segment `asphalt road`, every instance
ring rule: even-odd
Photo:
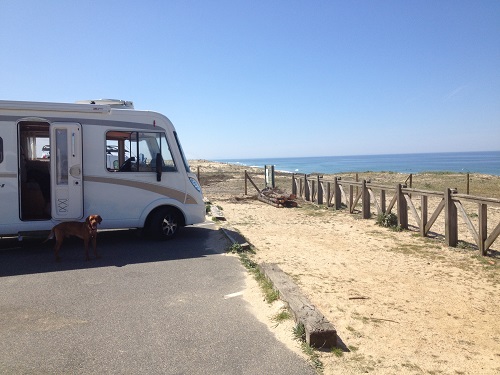
[[[222,234],[208,223],[203,226],[185,228],[174,241],[157,242],[140,238],[132,231],[99,232],[98,247],[102,257],[85,262],[82,241],[77,239],[66,240],[61,251],[61,263],[55,263],[51,243],[41,244],[39,239],[20,243],[0,239],[0,373],[13,374],[293,374],[314,374],[312,367],[277,340],[264,324],[252,315],[246,301],[241,296],[223,297],[244,290],[245,270],[236,257],[220,255],[229,244]]]

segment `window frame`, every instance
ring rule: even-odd
[[[178,168],[167,134],[162,131],[140,130],[121,130],[108,129],[105,134],[105,144],[106,170],[112,173],[119,172],[156,173],[156,169],[154,166],[156,158],[152,154],[154,150],[148,146],[153,138],[164,161],[162,168],[162,172],[178,172]],[[108,160],[108,156],[115,152],[118,153],[118,169],[113,168],[116,160]],[[119,171],[120,167],[129,159],[132,159],[130,169]],[[141,166],[141,162],[147,162],[147,167]],[[164,150],[164,145],[166,145],[167,150]],[[168,156],[167,160],[164,156]]]

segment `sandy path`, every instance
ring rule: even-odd
[[[500,374],[500,283],[497,259],[478,257],[477,250],[450,249],[435,239],[423,239],[408,231],[396,232],[377,226],[374,220],[363,220],[354,215],[316,207],[303,202],[298,209],[276,208],[223,189],[227,184],[205,187],[205,194],[213,203],[222,207],[229,224],[243,234],[256,250],[255,261],[277,262],[283,270],[293,277],[306,295],[336,327],[339,337],[349,350],[339,357],[331,353],[321,353],[325,374],[357,374],[366,372],[378,374]]]

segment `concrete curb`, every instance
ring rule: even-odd
[[[246,250],[246,249],[250,248],[250,245],[240,233],[230,228],[221,228],[222,231],[225,235],[232,243],[233,244],[238,244],[240,245],[242,249]]]

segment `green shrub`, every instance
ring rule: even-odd
[[[376,223],[381,226],[383,227],[390,228],[394,228],[398,226],[398,220],[397,216],[393,213],[390,213],[386,214],[379,214],[377,217]]]
[[[305,340],[305,329],[304,324],[299,322],[293,329],[293,334],[296,340],[302,341]]]
[[[231,253],[236,254],[240,253],[244,251],[243,247],[238,243],[233,243],[227,250],[227,252]]]

